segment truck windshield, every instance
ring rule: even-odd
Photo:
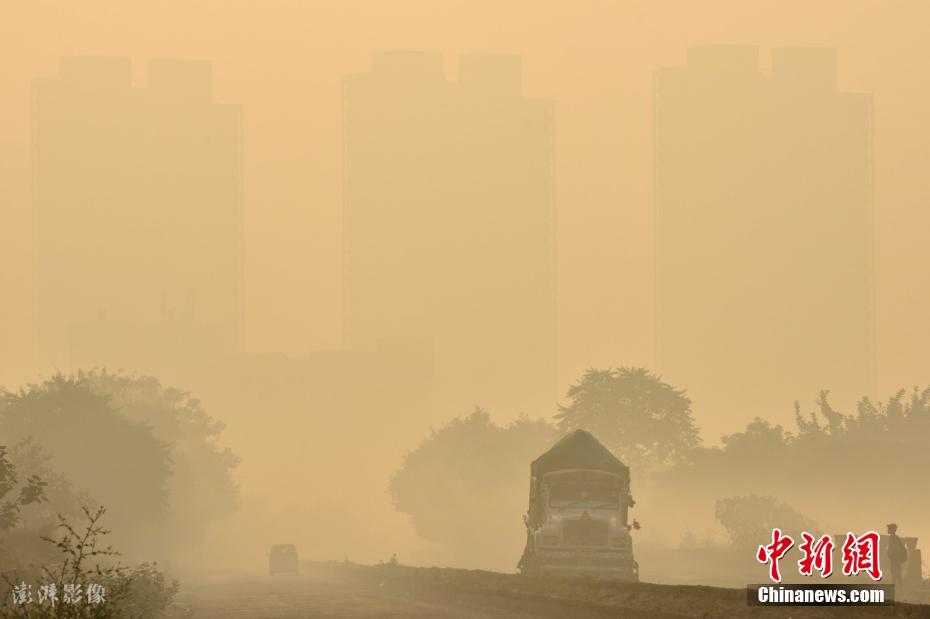
[[[601,484],[556,483],[549,486],[549,507],[583,507],[591,509],[619,509],[619,489],[610,486]]]

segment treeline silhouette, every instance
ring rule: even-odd
[[[646,543],[668,547],[725,546],[736,548],[762,543],[775,525],[786,529],[837,532],[877,529],[893,519],[918,528],[928,505],[925,489],[930,458],[930,388],[899,391],[882,403],[863,398],[854,413],[843,413],[832,408],[826,391],[816,399],[816,410],[806,413],[796,404],[796,428],[790,431],[757,417],[743,431],[723,436],[719,446],[703,446],[685,391],[672,386],[645,368],[590,369],[567,391],[567,401],[551,419],[521,419],[507,426],[494,425],[489,414],[479,409],[440,428],[409,453],[393,477],[389,488],[397,509],[409,515],[419,534],[442,545],[453,559],[474,564],[491,549],[497,562],[518,557],[529,482],[529,463],[563,433],[581,427],[589,430],[631,467],[633,493],[638,499],[636,516],[644,522]]]
[[[386,485],[395,510],[408,516],[414,531],[430,547],[419,555],[438,564],[513,569],[525,538],[521,516],[526,512],[530,463],[566,431],[587,428],[631,468],[636,517],[643,525],[636,548],[746,547],[774,525],[787,529],[808,527],[820,532],[865,531],[895,520],[907,536],[919,535],[927,505],[925,476],[930,464],[930,388],[899,391],[881,403],[864,398],[853,413],[834,410],[825,391],[818,396],[811,412],[796,406],[795,425],[789,429],[757,417],[742,431],[723,436],[718,446],[703,443],[687,392],[643,368],[588,369],[567,391],[564,404],[546,418],[521,417],[509,424],[496,424],[491,413],[478,408],[433,430],[401,460]],[[223,517],[236,511],[239,497],[234,475],[239,459],[223,446],[223,428],[190,393],[162,385],[155,377],[95,371],[64,375],[0,394],[0,564],[0,571],[53,562],[56,551],[40,541],[59,527],[58,514],[79,523],[87,509],[106,506],[114,545],[131,557],[147,560],[183,556]],[[304,509],[287,517],[313,541],[321,527],[308,524],[321,518],[329,535],[380,535],[377,526],[365,533],[361,520],[341,517],[348,508],[333,498],[314,519]],[[310,450],[300,462],[310,476],[296,495],[326,499],[326,479],[313,475],[326,455]],[[358,440],[340,454],[365,468],[383,436],[357,430]],[[253,510],[238,514],[257,527],[269,527],[268,513]],[[372,501],[382,488],[354,485],[348,490]],[[336,551],[319,538],[315,550],[331,559]]]
[[[863,398],[854,412],[845,413],[832,408],[826,391],[820,393],[815,402],[815,410],[803,413],[799,404],[795,404],[795,428],[791,430],[756,417],[744,431],[724,436],[720,447],[696,449],[686,461],[655,476],[655,485],[661,492],[658,498],[666,506],[683,501],[712,508],[715,500],[726,497],[764,495],[786,501],[813,520],[826,532],[881,528],[889,521],[909,523],[912,532],[924,522],[928,502],[926,492],[926,474],[930,461],[930,388],[897,391],[882,403]]]

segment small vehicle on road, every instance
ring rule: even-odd
[[[277,544],[272,546],[268,554],[269,560],[269,572],[271,575],[283,573],[291,573],[296,574],[299,570],[299,562],[296,547],[292,544]]]

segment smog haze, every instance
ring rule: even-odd
[[[915,496],[930,413],[930,243],[930,80],[930,4],[919,1],[420,1],[126,2],[87,0],[11,4],[0,21],[0,383],[0,445],[10,447],[14,466],[58,479],[62,509],[75,513],[82,496],[107,505],[116,537],[132,558],[174,561],[180,573],[213,561],[262,570],[270,544],[295,543],[305,559],[438,565],[513,571],[523,546],[530,463],[568,431],[590,430],[631,469],[645,579],[692,583],[698,577],[669,568],[672,549],[740,547],[726,508],[778,510],[786,519],[838,533],[898,521],[907,536],[927,535],[925,495]],[[126,441],[111,457],[141,458],[103,478],[68,439],[82,424],[57,423],[45,401],[94,412],[108,441]],[[886,504],[869,505],[819,494],[845,469],[883,486]],[[840,460],[879,435],[881,447],[850,470]],[[630,416],[616,428],[589,412],[603,401]],[[807,478],[819,454],[837,461]],[[129,500],[125,488],[159,488]],[[688,524],[670,514],[697,513]]]

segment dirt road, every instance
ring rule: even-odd
[[[554,604],[545,600],[500,599],[482,594],[438,594],[422,593],[414,596],[380,584],[352,581],[316,571],[304,575],[271,577],[265,574],[216,575],[204,581],[185,584],[171,614],[172,618],[193,617],[207,619],[230,618],[330,618],[334,619],[385,618],[417,618],[458,619],[511,618],[517,619],[577,617],[581,619],[598,619],[617,616],[602,610],[581,608],[576,605]]]
[[[763,608],[747,606],[745,590],[697,586],[606,582],[577,579],[529,578],[493,572],[381,565],[377,566],[332,563],[304,565],[301,575],[273,576],[264,573],[196,575],[182,578],[182,590],[170,615],[174,619],[195,617],[207,619],[320,618],[347,619],[388,618],[485,619],[570,619],[708,617],[889,617],[930,617],[930,606],[901,604],[891,607],[799,607]]]

